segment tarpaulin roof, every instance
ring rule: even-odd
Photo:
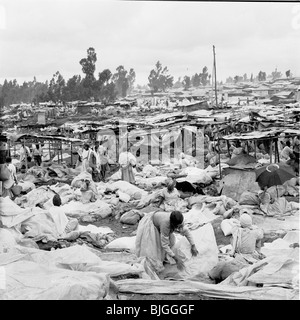
[[[221,137],[226,140],[244,140],[261,139],[273,137],[277,136],[277,134],[282,132],[284,130],[271,130],[267,131],[255,131],[239,134],[232,134]]]

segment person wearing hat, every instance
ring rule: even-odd
[[[232,249],[230,252],[230,256],[236,256],[234,255],[239,254],[249,262],[253,262],[261,258],[260,250],[262,245],[261,241],[264,235],[263,230],[252,224],[252,219],[250,215],[246,213],[242,213],[240,217],[240,227],[234,227],[232,231],[232,240],[231,238]]]
[[[184,219],[183,214],[179,211],[168,212],[158,211],[156,212],[145,215],[140,221],[137,230],[135,246],[137,256],[140,257],[145,256],[160,262],[161,264],[166,263],[172,263],[174,260],[179,270],[184,269],[184,263],[180,257],[176,256],[172,249],[176,241],[174,232],[178,232],[187,238],[191,246],[191,252],[193,256],[197,256],[198,252],[192,236],[188,228],[184,224]]]

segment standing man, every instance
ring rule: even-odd
[[[25,145],[25,142],[23,142],[19,153],[20,154],[20,158],[19,160],[21,164],[21,167],[25,166],[26,167],[27,160],[28,159],[26,158],[31,156],[30,148]]]
[[[35,144],[35,148],[33,150],[33,157],[36,165],[39,166],[41,165],[42,161],[42,149],[41,149],[39,144],[37,144],[39,143]]]
[[[84,149],[82,153],[82,171],[87,171],[87,170],[90,166],[93,170],[94,166],[96,169],[96,160],[97,158],[94,151],[91,149],[87,143],[85,143],[83,149]]]

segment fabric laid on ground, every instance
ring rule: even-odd
[[[41,241],[39,240],[48,241],[53,241],[57,240],[60,235],[58,231],[55,223],[52,217],[48,211],[40,209],[42,211],[37,214],[22,222],[22,226],[25,230],[24,236],[30,238],[31,238],[35,241]]]
[[[299,246],[299,230],[295,231],[291,231],[287,232],[283,238],[278,238],[271,242],[272,243],[266,243],[266,241],[261,249],[261,251],[266,257],[273,256],[279,256],[286,255],[290,254],[293,250],[293,245],[298,244]]]
[[[118,189],[119,190],[133,197],[135,193],[139,192],[142,196],[148,195],[147,194],[147,192],[130,183],[129,182],[120,180],[121,181],[116,181],[112,183],[107,184],[107,187],[114,191]]]
[[[132,253],[135,253],[135,244],[136,236],[131,236],[133,237],[121,237],[114,240],[105,246],[105,249],[108,249],[117,251],[126,250]]]
[[[20,181],[19,183],[18,181],[18,186],[19,184],[22,188],[22,192],[27,192],[31,191],[31,190],[36,188],[35,184],[33,182],[27,181]]]
[[[207,174],[207,173],[204,169],[200,169],[195,167],[186,167],[188,168],[184,168],[181,172],[181,174],[185,174],[187,175],[186,177],[178,178],[175,180],[179,182],[187,181],[191,183],[199,183],[208,184],[212,182],[212,180],[211,176]]]
[[[136,176],[136,184],[137,182],[138,186],[142,186],[149,187],[158,186],[164,183],[167,179],[167,177],[165,176],[145,177],[147,178]]]
[[[186,280],[182,281],[155,280],[133,279],[129,279],[125,280],[120,280],[115,282],[120,293],[149,294],[177,294],[198,293],[206,297],[225,299],[256,300],[299,300],[299,293],[293,290],[279,287],[250,287],[246,286],[238,287],[227,285],[218,285]]]
[[[258,284],[262,284],[266,286],[276,286],[285,288],[289,288],[299,295],[299,248],[295,248],[290,252],[281,252],[281,255],[270,256],[236,272],[230,275],[228,278],[221,282],[221,284],[236,286],[251,286]]]
[[[66,215],[73,217],[76,217],[88,214],[94,214],[102,218],[109,216],[112,212],[111,206],[104,201],[98,199],[97,201],[83,204],[82,202],[78,201],[73,201],[73,200],[66,204],[62,206]]]
[[[258,227],[263,229],[265,234],[273,232],[280,233],[285,232],[285,233],[292,230],[299,230],[299,210],[297,210],[291,215],[286,215],[276,218],[278,217],[272,217],[258,215],[254,215],[252,216],[253,222],[253,224],[257,225]]]
[[[216,197],[204,195],[196,195],[194,196],[193,196],[188,199],[189,205],[200,204],[205,204],[207,209],[211,210],[211,213],[218,215],[222,215],[230,208],[231,208],[237,204],[236,201],[231,198],[224,195]]]
[[[291,214],[294,212],[299,211],[299,205],[297,205],[293,203],[288,202],[284,197],[279,197],[281,198],[276,198],[274,202],[272,203],[260,204],[260,209],[268,216],[278,216],[287,214]]]
[[[48,267],[29,261],[17,261],[4,266],[6,278],[5,283],[5,289],[0,289],[0,299],[3,300],[101,300],[108,297],[109,291],[110,280],[107,274],[103,274],[94,272],[85,272],[69,270],[53,267]]]
[[[32,207],[34,208],[27,208],[25,209],[19,208],[23,211],[18,212],[18,214],[14,215],[5,215],[0,214],[0,220],[5,227],[10,228],[18,225],[24,221],[43,211],[43,210],[37,207]]]
[[[24,195],[17,200],[20,202],[21,207],[27,208],[31,208],[36,206],[37,205],[42,205],[50,199],[52,199],[55,193],[49,188],[45,186],[41,186],[41,187],[35,189]]]
[[[0,254],[5,253],[10,251],[15,247],[17,243],[14,237],[10,231],[6,229],[2,228],[0,228]]]
[[[113,231],[108,227],[97,227],[94,225],[88,224],[90,225],[85,226],[81,225],[79,225],[78,229],[80,232],[84,232],[88,231],[93,233],[97,233],[106,234],[113,233]]]
[[[195,229],[204,224],[211,222],[217,218],[217,216],[213,213],[213,209],[208,206],[204,203],[197,203],[193,205],[192,209],[185,213],[184,214],[184,221],[188,228],[192,230]]]

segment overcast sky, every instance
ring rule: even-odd
[[[66,80],[76,74],[83,75],[79,60],[86,57],[86,50],[92,46],[97,52],[96,75],[107,68],[113,73],[120,64],[127,70],[134,68],[136,75],[136,84],[146,84],[150,71],[158,60],[169,69],[169,73],[177,80],[179,76],[192,75],[206,66],[212,73],[213,57],[213,44],[216,48],[217,80],[224,80],[229,76],[242,75],[246,72],[249,78],[252,72],[254,76],[261,70],[269,74],[276,68],[284,74],[289,68],[295,76],[300,76],[300,3],[222,2],[150,1],[76,0],[0,0],[0,84],[5,78],[9,80],[16,79],[20,85],[24,81],[32,80],[34,76],[40,81],[50,80],[55,72],[59,71]]]

